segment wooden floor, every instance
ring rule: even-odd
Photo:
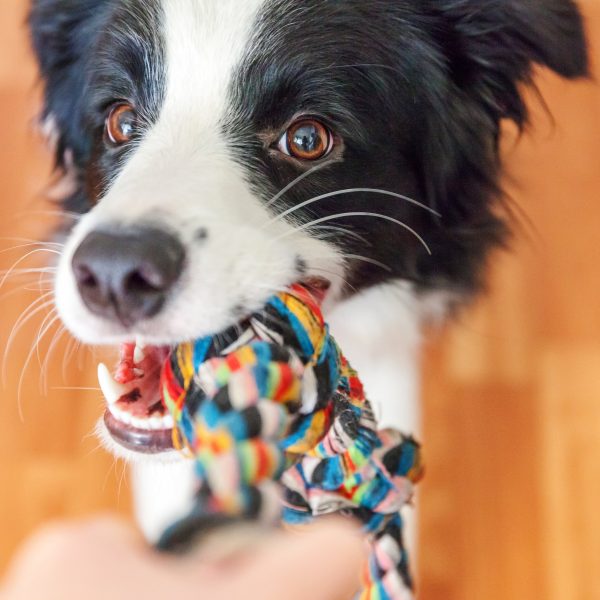
[[[421,515],[420,598],[428,600],[600,600],[600,89],[591,83],[567,84],[543,72],[539,82],[555,122],[538,108],[534,132],[517,143],[510,131],[506,145],[512,195],[530,219],[516,238],[513,253],[499,256],[492,274],[489,295],[445,331],[433,332],[425,354],[425,449],[429,473],[420,493]],[[128,514],[130,505],[127,478],[90,436],[101,405],[96,391],[58,389],[69,387],[93,387],[93,358],[88,351],[68,352],[74,347],[61,337],[45,360],[55,329],[51,324],[39,354],[30,351],[46,313],[43,309],[15,335],[6,366],[7,375],[0,410],[0,572],[18,542],[44,520],[111,508]],[[50,220],[52,207],[39,196],[49,172],[48,158],[35,133],[32,120],[36,107],[35,74],[21,27],[25,0],[1,0],[0,5],[0,246],[0,271],[36,247],[8,249],[26,243],[14,238],[39,239]],[[35,277],[5,282],[0,290],[0,337],[4,346],[19,315],[47,284]],[[600,44],[600,1],[584,1],[595,48]],[[31,267],[41,255],[37,252],[19,266]],[[48,371],[47,381],[40,381],[40,371]]]

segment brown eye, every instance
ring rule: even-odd
[[[134,109],[130,104],[125,103],[121,103],[113,106],[106,120],[105,129],[107,139],[114,145],[119,146],[128,143],[133,137],[135,133],[137,122],[137,115]]]
[[[278,147],[282,152],[299,160],[312,161],[318,160],[329,154],[333,146],[333,135],[329,129],[316,119],[302,119],[292,124],[279,141]]]

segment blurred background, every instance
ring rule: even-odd
[[[447,329],[433,332],[425,352],[424,440],[428,474],[420,492],[421,538],[418,579],[421,600],[506,600],[600,600],[600,88],[592,82],[566,83],[542,71],[538,81],[552,118],[532,94],[533,128],[521,140],[509,127],[504,143],[508,188],[525,216],[510,253],[498,254],[491,274],[489,293]],[[53,255],[53,246],[30,245],[43,237],[56,219],[55,206],[43,194],[50,180],[51,162],[34,123],[40,92],[23,25],[27,2],[21,0],[0,1],[0,343],[5,381],[0,408],[0,576],[16,546],[35,528],[49,519],[78,516],[109,508],[130,515],[130,490],[124,466],[104,453],[91,433],[102,407],[93,374],[96,361],[89,350],[78,348],[53,318],[47,296],[51,275],[43,266]],[[600,0],[583,0],[596,67],[600,56]]]

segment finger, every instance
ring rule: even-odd
[[[52,598],[65,598],[66,589],[74,589],[97,578],[98,566],[114,561],[114,571],[130,561],[144,548],[139,536],[132,527],[125,522],[113,517],[104,516],[84,521],[52,524],[43,528],[26,543],[15,558],[7,573],[4,592],[12,599],[22,598],[27,599],[35,597],[33,593],[37,589],[37,597]],[[41,597],[40,586],[45,594]]]
[[[362,535],[347,523],[335,521],[318,527],[311,528],[305,532],[283,536],[273,541],[264,550],[259,552],[255,560],[245,565],[246,575],[241,578],[250,594],[263,590],[260,596],[261,600],[280,600],[284,597],[288,600],[346,600],[354,595],[360,588],[359,576],[366,557],[366,549]]]
[[[126,520],[112,515],[107,514],[84,520],[71,522],[68,526],[72,529],[73,535],[77,535],[88,540],[108,541],[113,545],[120,543],[130,546],[145,543],[140,533]]]

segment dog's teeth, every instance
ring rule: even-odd
[[[114,405],[108,405],[108,409],[109,411],[112,415],[114,417],[118,420],[120,420],[121,411],[120,410],[116,404],[112,404]]]
[[[164,417],[141,418],[134,416],[126,411],[122,410],[116,405],[109,405],[109,410],[113,417],[123,424],[138,429],[146,431],[160,431],[172,429],[174,428],[174,422],[171,416],[167,415]]]
[[[175,425],[174,426],[174,421],[172,416],[171,415],[167,415],[162,418],[162,428],[165,429],[173,429]]]
[[[148,428],[154,430],[156,430],[160,429],[161,421],[158,417],[152,417],[148,419],[147,418],[146,423]]]
[[[117,411],[116,417],[119,420],[124,424],[133,426],[133,422],[134,418],[128,413],[124,411]]]
[[[153,417],[149,419],[148,418],[147,424],[148,428],[154,430],[158,431],[164,428],[163,426],[162,419],[159,417]]]
[[[144,372],[143,370],[138,368],[134,368],[133,371],[134,376],[138,378],[140,378],[144,376]]]
[[[135,347],[134,354],[134,360],[135,364],[140,364],[145,358],[145,350],[144,346],[137,342]]]
[[[148,423],[146,419],[143,419],[135,417],[131,417],[129,423],[134,427],[138,429],[148,429]]]
[[[108,404],[111,405],[115,404],[121,397],[129,392],[129,388],[115,381],[106,365],[102,363],[98,367],[98,379],[101,390]]]

